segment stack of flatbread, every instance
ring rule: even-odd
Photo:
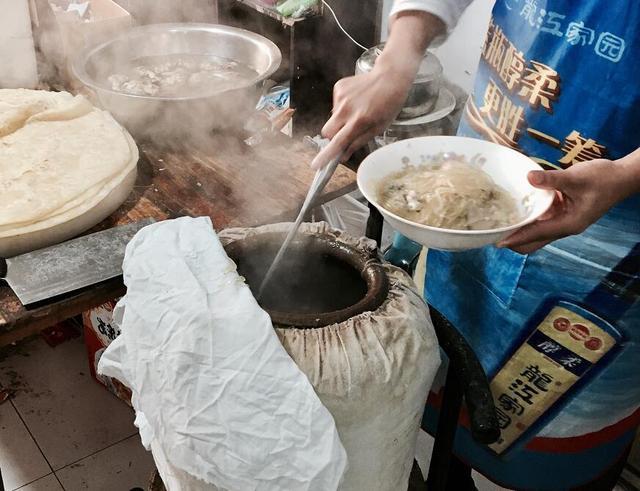
[[[62,241],[80,233],[104,219],[122,204],[134,186],[139,155],[137,147],[128,132],[115,121],[110,114],[94,107],[86,98],[65,93],[19,89],[0,90],[0,255],[7,257]]]

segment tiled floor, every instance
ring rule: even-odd
[[[428,473],[429,465],[429,459],[433,446],[433,439],[430,435],[423,431],[419,433],[416,450],[416,457],[424,477]],[[473,479],[478,491],[510,491],[496,485],[477,472],[473,471]]]
[[[0,386],[15,390],[14,397],[0,405],[0,468],[6,491],[73,491],[86,489],[100,491],[128,491],[136,487],[145,489],[154,466],[151,456],[141,445],[133,420],[133,411],[90,378],[84,344],[80,337],[52,348],[39,338],[20,345],[10,356],[4,356],[0,350]],[[421,433],[418,443],[418,458],[422,468],[427,469],[433,441],[426,433]],[[474,479],[479,491],[496,491],[503,490],[474,472]],[[630,461],[640,469],[640,445],[637,446]]]
[[[67,490],[128,491],[136,487],[145,489],[154,466],[151,455],[142,447],[133,420],[133,411],[96,383],[90,376],[84,344],[80,337],[52,348],[39,338],[20,345],[16,351],[3,359],[0,351],[0,386],[16,390],[13,398],[0,405],[0,467],[6,491],[54,491]],[[478,474],[475,478],[479,491],[495,491],[499,489]],[[419,441],[424,455],[430,455],[432,440],[424,433]]]
[[[126,491],[137,487],[145,489],[154,467],[151,456],[142,446],[133,423],[134,416],[132,410],[96,383],[90,376],[85,348],[81,338],[72,339],[52,349],[40,338],[30,341],[0,362],[0,386],[16,390],[13,398],[0,405],[0,465],[5,490],[48,491],[71,490]]]

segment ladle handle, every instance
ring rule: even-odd
[[[319,174],[318,182],[315,193],[316,195],[320,193],[326,186],[334,174],[341,159],[340,156],[335,159],[331,161],[328,165],[319,171],[320,175]]]

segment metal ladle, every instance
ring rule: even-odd
[[[270,281],[278,266],[291,243],[296,235],[303,220],[318,195],[322,192],[333,175],[340,161],[341,155],[340,155],[323,168],[318,170],[315,175],[312,183],[304,201],[301,209],[295,221],[268,270],[261,284],[256,298],[259,301],[263,294],[264,290]],[[319,145],[325,145],[330,141],[324,140]]]

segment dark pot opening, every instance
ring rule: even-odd
[[[379,261],[330,237],[315,235],[301,235],[295,239],[260,300],[260,304],[270,315],[274,323],[280,326],[306,328],[319,327],[344,321],[363,312],[376,310],[386,298],[388,291],[388,283],[385,271]],[[225,247],[227,254],[237,264],[239,274],[243,276],[255,295],[284,238],[284,234],[272,233],[254,236],[230,244]]]

